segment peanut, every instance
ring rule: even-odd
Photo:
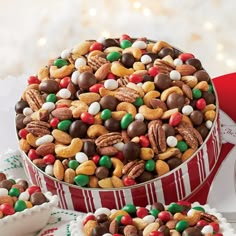
[[[194,149],[190,148],[188,149],[183,153],[181,158],[182,162],[186,161],[188,159],[192,156],[195,151]]]
[[[63,165],[61,161],[57,159],[58,160],[55,160],[53,167],[53,173],[56,179],[57,178],[59,180],[63,180],[65,172],[64,166]]]
[[[216,116],[216,111],[212,110],[209,110],[205,112],[204,115],[205,120],[207,120],[214,121],[214,120]]]
[[[74,183],[74,179],[76,175],[74,170],[70,168],[69,168],[65,170],[64,177],[64,181],[67,183],[73,184]]]
[[[98,184],[98,178],[95,176],[89,176],[89,180],[88,187],[94,188],[98,188],[99,187]]]
[[[141,62],[135,62],[133,65],[133,69],[136,71],[140,70],[144,70],[145,69],[145,65]]]
[[[22,138],[21,140],[20,138],[19,145],[21,150],[25,152],[28,152],[30,150],[30,146],[28,142],[26,141],[28,140],[26,140]]]
[[[154,82],[148,81],[144,83],[143,82],[142,88],[145,93],[146,93],[150,91],[154,91],[155,90],[155,86]]]
[[[72,137],[67,133],[58,129],[54,129],[52,132],[52,135],[56,141],[62,144],[67,145],[71,143]]]
[[[168,165],[165,161],[161,160],[157,160],[156,163],[156,171],[158,175],[158,177],[163,175],[169,172],[170,170],[169,166]]]
[[[86,161],[82,163],[77,167],[75,173],[76,171],[76,175],[82,174],[89,175],[94,175],[96,168],[96,164],[91,160],[87,160],[89,161]]]
[[[150,148],[142,147],[140,151],[140,158],[143,160],[149,160],[153,158],[154,156],[154,152],[152,148]]]
[[[205,81],[200,81],[194,88],[194,89],[198,89],[202,91],[208,91],[209,87],[208,83]]]
[[[39,137],[34,136],[32,133],[28,133],[26,137],[27,142],[31,145],[29,146],[36,147],[37,147],[36,142],[38,138]]]

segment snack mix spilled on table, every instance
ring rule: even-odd
[[[27,181],[25,180],[18,180],[16,183],[16,180],[12,179],[7,179],[6,175],[4,173],[0,172],[0,219],[6,216],[9,216],[15,214],[16,212],[20,212],[25,210],[26,209],[31,208],[37,205],[40,205],[49,201],[46,197],[41,191],[40,187],[35,185],[29,186]]]
[[[203,206],[197,205],[194,207],[188,202],[183,201],[176,203],[172,203],[166,208],[161,202],[157,202],[148,207],[137,207],[132,204],[125,205],[122,209],[109,211],[107,208],[100,208],[96,210],[94,214],[88,213],[83,219],[81,228],[86,236],[99,236],[103,235],[110,236],[131,236],[129,235],[138,236],[193,236],[224,236],[220,231],[220,226],[217,217],[206,212]]]
[[[46,174],[54,177],[58,180],[83,187],[98,188],[117,188],[145,182],[168,173],[192,156],[205,140],[211,128],[216,116],[216,98],[210,77],[203,68],[200,60],[190,53],[183,53],[166,42],[162,41],[153,42],[145,38],[133,39],[129,36],[124,34],[118,39],[111,38],[85,41],[76,45],[71,49],[64,50],[58,58],[49,61],[47,65],[40,69],[37,74],[28,77],[28,86],[15,106],[16,116],[16,125],[18,132],[20,148],[24,151],[36,166],[43,170]]]

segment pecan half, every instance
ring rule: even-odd
[[[117,89],[115,93],[115,96],[119,101],[132,103],[136,101],[135,100],[139,97],[139,93],[135,90],[131,88],[127,87],[121,87]]]
[[[98,55],[94,55],[96,56],[89,57],[88,60],[88,65],[94,70],[92,71],[97,71],[101,66],[109,62],[104,58]]]
[[[38,90],[33,89],[29,89],[25,92],[25,96],[26,100],[28,103],[30,107],[33,111],[36,111],[40,109],[44,103],[44,99],[43,97]]]
[[[194,148],[192,149],[197,149],[198,147],[198,141],[194,134],[189,130],[191,129],[185,128],[176,128],[178,132],[182,135],[183,139],[185,140],[189,147]]]
[[[50,134],[51,133],[49,129],[50,129],[50,125],[46,122],[42,121],[31,121],[31,122],[27,124],[26,128],[28,132],[33,134],[34,136],[39,137],[43,136],[47,134]]]
[[[150,104],[152,108],[156,109],[157,108],[162,108],[164,112],[168,110],[167,107],[166,103],[160,100],[161,99],[156,99],[154,98],[150,100]]]
[[[121,78],[117,79],[117,81],[120,87],[126,87],[126,86],[129,82],[128,76],[123,76],[125,77],[119,77]]]
[[[95,143],[99,148],[104,147],[111,146],[117,143],[122,141],[122,138],[121,133],[117,132],[112,132],[110,133],[104,134],[98,137],[95,141]]]
[[[145,168],[145,164],[143,160],[139,161],[133,161],[129,162],[123,167],[122,172],[124,174],[128,175],[128,177],[130,177],[134,179],[141,175],[143,172]]]
[[[154,66],[158,68],[159,72],[159,73],[168,74],[169,74],[170,71],[175,70],[175,66],[172,64],[166,61],[160,59],[156,59],[154,62]]]
[[[210,223],[213,222],[214,222],[218,223],[219,221],[217,217],[208,213],[204,212],[201,212],[200,215],[200,219],[202,219]]]

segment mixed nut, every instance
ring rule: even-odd
[[[183,53],[164,41],[152,42],[145,38],[133,39],[127,35],[123,35],[118,39],[111,38],[85,41],[76,45],[72,49],[64,50],[58,58],[49,61],[47,65],[39,70],[37,75],[28,77],[28,86],[15,106],[16,116],[16,123],[19,139],[20,148],[26,153],[33,163],[48,174],[59,180],[84,187],[99,188],[115,188],[137,184],[162,176],[178,166],[192,156],[201,145],[206,138],[216,117],[216,99],[210,77],[203,68],[201,63],[192,53]]]

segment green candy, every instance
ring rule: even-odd
[[[182,140],[180,141],[178,141],[177,146],[177,147],[181,152],[185,152],[188,148],[188,146],[186,142]]]
[[[99,165],[102,166],[103,166],[109,169],[112,167],[112,163],[110,157],[105,155],[101,157],[99,161]]]
[[[201,90],[197,89],[194,89],[192,90],[193,98],[197,99],[202,97],[202,93]]]
[[[152,209],[148,212],[156,218],[159,216],[157,215],[161,212],[157,209]]]
[[[115,218],[119,225],[121,224],[121,219],[123,216],[124,215],[119,215]]]
[[[79,162],[75,160],[70,160],[68,164],[69,168],[73,169],[74,170],[79,166]]]
[[[204,208],[200,206],[195,206],[197,207],[193,207],[192,209],[197,210],[203,212],[205,212],[205,209]]]
[[[58,59],[54,61],[54,66],[58,66],[56,67],[60,68],[64,66],[69,64],[68,63],[66,60],[62,59]]]
[[[87,185],[89,182],[89,176],[82,174],[77,175],[74,179],[74,182],[78,185],[82,187]]]
[[[115,52],[111,52],[107,55],[106,59],[111,62],[116,61],[121,57],[121,54],[119,52],[113,51]]]
[[[111,118],[112,112],[111,114],[111,110],[107,109],[104,109],[101,113],[100,117],[101,117],[102,120],[107,120],[107,119]]]
[[[69,130],[70,126],[72,122],[71,120],[64,120],[58,123],[58,129],[62,131],[66,131]]]
[[[142,98],[140,97],[139,96],[133,104],[138,107],[144,104],[144,102]]]
[[[8,193],[9,196],[13,197],[14,196],[18,197],[20,194],[20,190],[17,188],[11,188]]]
[[[17,200],[15,203],[14,208],[16,212],[20,212],[26,209],[27,207],[26,203],[24,202],[26,201],[21,200]]]
[[[148,160],[145,165],[145,168],[146,170],[151,172],[154,171],[155,167],[156,164],[154,160],[150,159],[152,160]]]
[[[132,215],[136,214],[136,206],[132,204],[128,204],[126,205],[121,209]]]
[[[180,212],[183,212],[183,207],[180,205],[176,203],[171,203],[168,208],[168,211],[172,213],[173,214]]]
[[[213,93],[213,85],[211,84],[209,84],[208,92]]]
[[[55,94],[49,94],[46,98],[46,102],[51,102],[55,103],[57,100],[57,98]]]
[[[121,127],[122,129],[126,129],[133,120],[133,118],[132,114],[128,113],[124,115],[121,120]]]
[[[189,223],[185,220],[181,220],[176,224],[175,229],[179,232],[183,232],[185,229],[189,227]]]
[[[123,49],[127,48],[132,46],[132,43],[128,40],[122,40],[120,43],[120,47]]]
[[[14,184],[16,184],[16,181],[13,179],[7,179],[10,181]]]

